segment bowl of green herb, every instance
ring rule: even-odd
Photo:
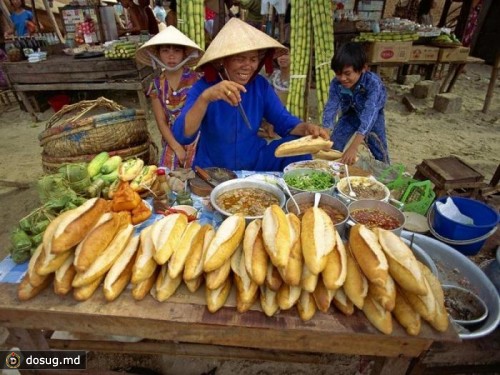
[[[317,192],[331,194],[335,185],[334,177],[329,173],[325,171],[310,169],[294,169],[284,173],[283,177],[292,194],[296,194],[300,192]]]

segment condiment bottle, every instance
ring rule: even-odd
[[[168,198],[171,192],[166,178],[166,174],[164,169],[157,169],[157,179],[158,183],[157,185],[157,189],[155,189],[156,199],[160,200],[164,203],[168,204]]]

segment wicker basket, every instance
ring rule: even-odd
[[[148,141],[138,146],[131,147],[124,149],[112,151],[108,151],[111,156],[117,155],[121,156],[124,160],[137,157],[143,160],[147,164],[158,164],[158,150],[156,145],[149,140]],[[57,171],[61,166],[65,164],[91,161],[97,154],[89,154],[76,156],[58,157],[49,156],[42,152],[42,166],[45,173],[52,173]]]
[[[96,154],[102,151],[111,151],[124,149],[143,144],[149,140],[149,134],[144,110],[127,109],[108,99],[101,97],[95,100],[85,101],[65,106],[47,122],[46,129],[39,136],[40,144],[43,148],[43,153],[47,156],[60,158],[74,156]],[[102,111],[102,109],[114,111],[92,115],[92,112]]]

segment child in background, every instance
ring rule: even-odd
[[[359,145],[365,142],[376,160],[389,163],[385,125],[384,108],[386,100],[386,91],[383,83],[378,75],[367,70],[367,57],[361,44],[349,42],[343,45],[331,60],[331,67],[337,76],[330,83],[329,96],[323,114],[323,126],[330,128],[332,132],[333,148],[344,152],[341,163],[351,164],[355,162]],[[340,109],[340,119],[335,120]],[[353,138],[349,146],[344,150],[351,138]]]
[[[137,51],[136,58],[141,63],[155,67],[159,65],[163,70],[159,77],[154,78],[149,89],[148,94],[151,100],[152,108],[162,139],[163,148],[159,165],[173,170],[179,167],[190,168],[195,155],[197,139],[191,144],[186,146],[179,144],[172,133],[171,128],[175,120],[180,113],[185,103],[187,95],[193,84],[197,82],[200,75],[191,69],[196,63],[203,52],[199,46],[173,26],[169,26],[152,38]],[[198,58],[186,59],[193,51],[198,51]]]

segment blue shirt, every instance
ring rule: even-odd
[[[377,74],[368,71],[361,74],[360,78],[353,89],[347,89],[342,86],[338,78],[334,78],[330,84],[329,95],[323,114],[323,126],[331,129],[335,149],[342,151],[352,136],[356,133],[363,135],[370,150],[377,160],[383,160],[388,161],[387,142],[385,130],[385,123],[384,108],[386,100],[386,91],[383,83]],[[340,115],[337,124],[335,118],[340,110]]]
[[[15,30],[15,34],[18,36],[25,36],[30,34],[26,25],[26,21],[34,19],[33,18],[33,16],[31,12],[32,11],[24,10],[22,12],[18,14],[14,12],[12,13],[11,13],[10,17],[14,25]]]
[[[268,145],[266,140],[257,135],[261,123],[264,118],[273,125],[275,132],[285,139],[290,141],[289,132],[302,121],[289,113],[281,102],[271,86],[264,77],[257,75],[252,81],[245,85],[247,92],[241,94],[242,99],[241,103],[250,122],[252,130],[247,127],[238,109],[221,100],[210,103],[200,126],[200,137],[195,158],[194,165],[202,167],[222,167],[234,170],[276,170],[282,167],[273,163],[274,156],[272,152],[278,146],[276,141]],[[174,123],[173,134],[180,144],[189,144],[194,141],[196,134],[191,137],[185,137],[184,132],[186,115],[203,91],[213,85],[202,78],[191,89],[188,94],[186,103],[181,114]]]

